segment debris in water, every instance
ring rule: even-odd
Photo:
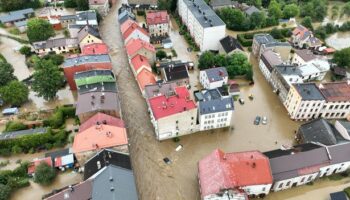
[[[162,159],[164,160],[163,161],[167,164],[171,164],[171,160],[167,157],[166,157]]]
[[[178,151],[180,151],[183,147],[183,145],[179,144],[175,150]]]

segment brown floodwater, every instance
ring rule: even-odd
[[[330,36],[325,40],[328,46],[332,47],[337,50],[339,50],[350,47],[350,32],[338,32],[334,34],[333,34]]]

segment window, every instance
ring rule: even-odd
[[[283,184],[284,183],[280,183],[278,187],[278,188],[282,188]]]
[[[178,124],[178,120],[177,119],[176,124]]]
[[[289,186],[291,182],[292,181],[288,181],[286,185],[287,186]]]
[[[305,177],[303,177],[300,182],[303,183],[305,179]]]
[[[307,181],[311,181],[312,177],[313,176],[309,176],[307,180]]]

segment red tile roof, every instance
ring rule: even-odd
[[[124,34],[124,33],[131,25],[135,23],[136,24],[138,23],[133,20],[129,18],[129,19],[125,21],[125,22],[121,24],[120,29],[121,29],[121,33]]]
[[[296,36],[296,35],[300,35],[301,38],[303,38],[305,33],[310,31],[305,27],[301,25],[298,25],[292,32],[292,34]]]
[[[346,101],[350,101],[350,81],[346,81],[348,82],[337,82],[323,83],[319,85],[319,88],[323,96],[325,97],[326,101],[331,102]]]
[[[238,188],[246,186],[269,184],[272,184],[272,177],[270,169],[269,159],[261,153],[257,151],[242,152],[234,153],[225,153],[218,149],[217,149],[199,162],[199,170],[198,174],[200,182],[200,188],[202,197],[212,194],[215,194],[219,192],[223,189],[229,189]]]
[[[190,110],[196,108],[196,105],[194,101],[190,99],[190,95],[189,92],[185,86],[181,86],[183,87],[179,87],[175,88],[175,91],[176,95],[168,97],[164,96],[166,95],[150,98],[149,101],[150,107],[156,120],[175,114]]]
[[[90,44],[87,44],[83,46],[82,51],[82,55],[94,55],[103,54],[107,54],[109,53],[108,48],[108,46],[104,43],[94,43]]]
[[[169,23],[169,16],[167,12],[168,11],[151,11],[146,14],[146,21],[148,25],[153,25],[160,24]]]
[[[80,125],[79,130],[80,132],[84,131],[92,126],[94,126],[98,123],[101,124],[106,123],[104,124],[120,127],[125,127],[125,125],[124,121],[118,118],[102,113],[101,114],[100,112],[96,114],[82,124]]]
[[[28,167],[28,174],[31,174],[35,173],[36,167],[43,162],[45,162],[50,166],[52,167],[53,165],[51,157],[47,157],[45,158],[37,159],[30,163]]]
[[[81,131],[75,136],[73,146],[73,152],[76,153],[95,150],[104,148],[108,148],[118,146],[127,145],[128,143],[126,129],[122,127],[100,124],[102,125],[96,125],[89,128],[83,131]]]
[[[153,73],[146,69],[142,69],[138,74],[136,77],[137,81],[141,91],[143,91],[145,87],[145,86],[149,85],[156,84],[156,80],[154,75],[153,74]]]
[[[148,36],[148,32],[144,29],[139,26],[138,24],[134,23],[133,22],[123,34],[123,38],[124,40],[128,38],[133,32],[138,30],[139,32],[143,33],[143,34]]]
[[[145,48],[147,50],[153,52],[151,53],[155,53],[155,47],[149,43],[140,39],[131,39],[126,45],[127,54],[130,56],[135,54],[138,51],[143,48]]]
[[[131,64],[135,72],[137,72],[142,66],[146,66],[147,68],[151,69],[151,65],[149,63],[148,59],[146,57],[139,54],[138,54],[131,59]]]

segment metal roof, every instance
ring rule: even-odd
[[[221,112],[234,110],[234,107],[233,98],[229,97],[222,97],[220,93],[217,89],[214,89],[210,90],[204,90],[195,94],[199,95],[196,97],[199,101],[199,111],[201,115],[205,114]]]
[[[183,0],[183,1],[187,6],[187,7],[203,28],[205,28],[215,26],[227,26],[207,4],[204,0]]]
[[[103,54],[99,55],[85,55],[72,58],[69,58],[65,59],[63,66],[64,67],[68,67],[85,64],[88,63],[101,63],[106,62],[110,63],[111,62],[110,58],[108,54]]]
[[[93,180],[92,185],[92,199],[117,200],[137,200],[138,198],[136,186],[133,172],[131,170],[119,167],[112,165],[108,165],[110,166],[105,167],[95,174],[89,179]]]
[[[224,79],[224,77],[228,77],[228,75],[227,71],[225,67],[215,67],[217,68],[212,68],[204,70],[204,71],[207,75],[209,82],[213,82],[220,81]]]
[[[34,14],[34,10],[32,8],[28,8],[28,9],[19,10],[10,12],[9,13],[2,16],[0,16],[0,21],[1,23],[5,23],[21,20],[28,18],[24,15],[33,14]]]
[[[28,135],[37,134],[43,134],[47,132],[47,128],[38,128],[34,129],[30,129],[17,131],[8,132],[4,132],[0,134],[0,140],[3,140],[12,139]]]
[[[325,99],[321,93],[319,89],[316,85],[315,83],[299,83],[297,84],[293,84],[294,87],[302,98],[302,100],[323,100]]]

